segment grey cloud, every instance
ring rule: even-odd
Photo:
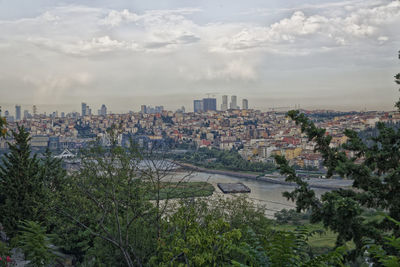
[[[243,22],[221,10],[221,16],[228,19],[224,22],[200,22],[194,17],[202,13],[202,18],[208,18],[200,9],[154,10],[140,10],[121,8],[112,10],[103,6],[89,7],[78,5],[47,7],[37,16],[0,21],[0,54],[3,62],[0,66],[0,105],[5,102],[72,104],[86,101],[93,105],[110,103],[110,109],[116,112],[135,110],[142,104],[163,104],[168,108],[178,107],[189,104],[194,97],[202,97],[204,90],[247,97],[257,105],[266,107],[273,102],[267,99],[294,101],[293,96],[299,97],[303,106],[325,96],[337,100],[351,89],[351,96],[363,95],[362,99],[352,106],[360,107],[362,101],[373,107],[373,101],[379,98],[378,90],[394,91],[381,97],[382,107],[392,106],[390,99],[396,91],[392,81],[398,65],[396,55],[400,42],[398,1],[364,5],[357,1],[351,1],[354,8],[343,10],[340,16],[330,14],[322,5],[310,12],[306,9],[294,10],[271,23],[252,21],[252,16]],[[321,97],[311,98],[317,94]],[[181,97],[167,97],[172,95]]]

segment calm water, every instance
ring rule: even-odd
[[[285,208],[290,209],[295,207],[295,203],[289,201],[281,195],[286,191],[292,191],[295,187],[285,185],[275,184],[259,181],[222,175],[202,173],[198,173],[194,173],[184,179],[187,181],[206,181],[214,185],[215,189],[215,194],[223,194],[217,186],[217,183],[235,183],[240,182],[246,185],[251,189],[251,193],[247,194],[253,201],[259,204],[262,204],[266,206],[266,213],[270,218],[275,212]],[[329,190],[321,189],[314,189],[318,197]],[[178,173],[176,176],[175,174],[173,180],[180,180],[183,176],[188,175],[183,173]]]

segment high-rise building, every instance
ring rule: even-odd
[[[104,116],[108,115],[107,114],[107,109],[105,105],[106,104],[102,104],[99,114],[99,115]]]
[[[227,95],[223,95],[222,98],[221,110],[224,111],[226,111],[228,108],[228,97]]]
[[[15,115],[16,121],[20,121],[21,119],[21,107],[20,105],[16,105],[15,108],[16,110]]]
[[[162,106],[155,106],[155,113],[162,113],[164,109],[164,107]]]
[[[230,109],[238,109],[237,102],[237,97],[234,95],[232,95],[231,98]]]
[[[242,109],[247,110],[248,108],[248,100],[247,99],[243,99],[242,102]]]
[[[147,112],[147,106],[145,105],[141,105],[141,112],[142,114],[146,114]]]
[[[205,98],[201,101],[203,102],[203,111],[207,112],[208,111],[216,111],[216,99],[214,98]]]
[[[87,114],[87,110],[88,108],[86,103],[82,102],[81,107],[82,112],[81,113],[82,116],[86,116]]]
[[[32,108],[33,114],[33,116],[36,117],[37,113],[37,106],[35,105],[33,105],[33,110]]]
[[[194,100],[193,105],[194,103],[194,112],[197,113],[202,112],[203,110],[203,101],[201,100]]]
[[[23,119],[25,120],[30,118],[32,116],[30,115],[28,110],[24,110],[23,115]]]
[[[88,106],[90,105],[86,105],[86,111],[85,115],[90,116],[92,115],[92,112],[90,107]]]

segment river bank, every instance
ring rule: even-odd
[[[212,174],[224,175],[239,178],[261,181],[269,183],[291,186],[296,186],[295,183],[285,181],[285,177],[280,175],[272,175],[260,176],[255,174],[243,173],[233,171],[223,170],[208,169],[200,167],[187,163],[178,162],[174,162],[174,163],[187,170]],[[327,179],[312,178],[308,179],[305,179],[309,184],[311,188],[325,189],[329,190],[333,190],[345,188],[348,188],[352,186],[353,181],[349,180],[339,179]]]

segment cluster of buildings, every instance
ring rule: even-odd
[[[217,99],[208,97],[209,98],[204,98],[201,100],[194,100],[193,102],[194,112],[197,113],[205,112],[210,111],[217,111]],[[237,103],[237,96],[232,94],[231,99],[231,100],[228,107],[228,95],[223,95],[222,98],[221,108],[220,109],[221,111],[234,110],[240,109],[240,108]],[[248,99],[242,99],[242,109],[245,110],[249,109],[248,103]]]
[[[304,167],[320,168],[322,163],[321,155],[314,152],[314,143],[309,141],[301,132],[299,127],[282,112],[263,112],[258,110],[248,109],[247,101],[243,100],[242,109],[238,109],[236,105],[236,97],[231,96],[230,109],[219,111],[215,110],[216,102],[209,99],[203,99],[203,112],[185,112],[184,108],[174,112],[165,110],[161,107],[151,108],[145,107],[139,112],[132,112],[124,114],[108,114],[104,104],[96,115],[92,115],[89,106],[82,102],[82,114],[70,113],[60,116],[47,116],[43,114],[18,118],[18,124],[24,126],[31,134],[31,145],[34,151],[40,152],[48,149],[60,154],[67,149],[73,153],[84,147],[90,142],[96,139],[101,141],[103,145],[108,145],[110,141],[107,131],[113,125],[117,125],[119,130],[118,142],[122,145],[129,146],[129,139],[133,138],[142,146],[149,146],[162,143],[172,144],[176,147],[185,147],[190,144],[196,147],[218,148],[228,150],[234,148],[246,159],[252,161],[273,162],[273,155],[284,155],[293,164]],[[377,122],[400,122],[400,114],[396,112],[391,112],[335,113],[323,110],[313,111],[301,110],[316,121],[317,126],[325,128],[332,137],[331,147],[339,146],[347,141],[344,130],[351,129],[358,131],[362,131],[370,127],[374,127]],[[12,139],[0,139],[0,151],[7,151],[7,142],[12,142]],[[16,121],[8,120],[8,126],[11,130],[16,128]],[[221,106],[226,107],[228,98],[224,96]]]

